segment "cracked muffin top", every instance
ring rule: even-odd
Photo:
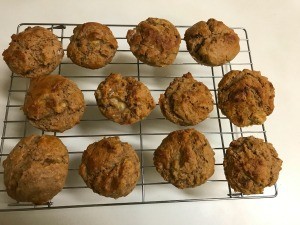
[[[184,38],[188,50],[191,55],[198,63],[208,66],[217,66],[222,65],[232,60],[238,54],[240,50],[239,39],[238,35],[230,28],[226,26],[223,22],[213,19],[209,19],[207,22],[201,21],[195,24],[191,27],[187,29],[185,33]]]
[[[271,82],[269,82],[267,78],[261,75],[260,71],[253,71],[246,69],[241,71],[233,70],[226,74],[221,80],[218,85],[218,106],[221,110],[224,115],[227,116],[232,123],[240,127],[262,124],[266,120],[267,116],[273,112],[274,108],[274,103],[275,91],[273,86]]]
[[[95,96],[99,110],[105,117],[117,123],[122,124],[132,124],[137,122],[148,116],[154,108],[155,106],[154,100],[148,88],[141,82],[132,77],[126,77],[119,74],[115,74],[111,73],[103,82],[101,82],[95,92]]]
[[[128,30],[127,35],[127,41],[130,47],[130,49],[137,59],[149,65],[154,66],[161,67],[166,66],[172,64],[176,57],[178,52],[181,39],[180,35],[178,31],[174,25],[168,21],[164,19],[154,18],[148,18],[147,20],[140,22],[136,28],[132,30]]]
[[[185,130],[179,130],[171,132],[166,138],[164,138],[160,146],[155,151],[153,160],[157,171],[164,179],[180,189],[196,187],[206,182],[214,173],[214,165],[215,161],[214,156],[214,152],[205,136],[201,133],[194,129],[187,129]]]
[[[238,139],[231,142],[229,147],[226,152],[224,159],[224,167],[225,175],[230,185],[235,191],[240,192],[244,194],[262,194],[265,187],[274,185],[278,179],[279,173],[281,169],[282,160],[278,158],[278,155],[272,144],[265,142],[261,139],[251,136],[249,137],[242,137]]]
[[[24,104],[22,108],[30,123],[35,127],[45,131],[62,132],[75,126],[80,120],[83,115],[85,107],[84,97],[81,91],[74,82],[60,75],[49,75],[31,79],[29,88],[26,94]]]
[[[81,164],[79,169],[79,173],[89,188],[91,188],[94,192],[107,197],[117,198],[128,195],[135,187],[140,175],[140,164],[138,156],[132,146],[125,142],[120,141],[119,137],[109,137],[103,139],[88,146],[88,148],[84,151]]]
[[[64,55],[64,53],[61,42],[58,39],[51,31],[42,27],[36,26],[27,28],[22,32],[11,36],[12,41],[10,43],[8,48],[4,51],[2,55],[4,60],[7,64],[11,71],[21,76],[31,78],[50,74],[59,64]]]
[[[166,90],[165,93],[160,95],[159,104],[162,112],[165,117],[170,121],[176,124],[183,126],[190,126],[195,125],[206,119],[211,111],[213,110],[213,101],[212,96],[209,90],[203,83],[198,81],[194,79],[191,73],[187,73],[180,78],[175,78],[173,82],[169,86]]]
[[[64,185],[67,176],[69,159],[68,150],[60,140],[60,139],[54,136],[46,135],[40,136],[36,135],[32,135],[27,137],[22,138],[9,154],[3,163],[4,171],[4,181],[8,195],[17,201],[24,202],[31,202],[35,204],[44,204],[53,198],[56,194],[60,192]]]
[[[73,34],[70,39],[70,42],[67,48],[67,56],[76,64],[83,67],[91,69],[96,69],[101,68],[110,63],[114,56],[117,50],[118,44],[116,39],[110,29],[106,26],[99,23],[93,22],[89,22],[81,25],[76,26],[73,31]]]

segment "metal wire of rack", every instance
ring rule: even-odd
[[[124,36],[129,28],[135,27],[135,25],[122,25],[110,24],[109,26],[118,40],[119,48],[112,62],[107,66],[98,70],[88,70],[75,65],[65,57],[54,73],[62,74],[76,82],[84,94],[87,106],[86,111],[79,125],[63,133],[54,133],[44,132],[34,128],[30,125],[20,109],[29,83],[28,79],[20,77],[12,73],[9,87],[0,151],[0,211],[19,211],[66,208],[140,204],[188,202],[215,200],[244,199],[273,198],[277,196],[277,185],[265,189],[264,194],[252,195],[244,195],[233,191],[225,179],[223,168],[223,157],[231,141],[239,137],[252,135],[267,140],[265,125],[240,128],[233,125],[220,111],[217,106],[217,85],[222,76],[233,69],[253,69],[253,65],[248,36],[246,29],[238,27],[233,28],[240,38],[241,51],[233,61],[222,66],[216,67],[208,67],[197,64],[190,56],[182,41],[178,55],[174,63],[166,68],[155,68],[148,66],[137,60],[130,51]],[[129,126],[122,126],[109,121],[99,113],[93,95],[94,91],[98,85],[111,72],[119,72],[125,75],[134,76],[148,86],[153,96],[157,99],[173,79],[187,72],[191,72],[196,80],[200,80],[209,87],[214,99],[214,109],[209,118],[195,127],[198,130],[205,134],[215,152],[215,174],[204,184],[196,188],[185,190],[179,190],[163,180],[155,170],[152,161],[153,152],[167,134],[173,130],[184,129],[165,120],[157,106],[150,116],[139,123]],[[44,205],[37,206],[29,203],[17,202],[7,196],[3,180],[3,168],[2,163],[12,149],[21,138],[30,134],[50,134],[55,135],[61,139],[69,150],[70,162],[68,177],[63,190],[49,202]],[[127,196],[119,199],[111,199],[100,196],[92,192],[84,183],[78,173],[78,166],[80,162],[82,153],[89,144],[106,136],[119,136],[122,141],[126,141],[133,145],[139,155],[141,163],[141,177],[134,191]],[[52,30],[58,37],[66,50],[73,28],[78,24],[22,23],[17,27],[17,34],[29,26],[41,26]],[[176,26],[182,36],[187,26]]]

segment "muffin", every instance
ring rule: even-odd
[[[180,35],[178,31],[174,25],[168,21],[164,19],[154,18],[148,18],[147,20],[140,22],[136,28],[132,30],[128,30],[126,38],[132,52],[137,59],[147,64],[152,66],[161,67],[166,66],[172,64],[176,57],[178,52],[181,39]]]
[[[23,32],[11,36],[12,41],[10,43],[8,48],[4,51],[2,55],[4,60],[7,64],[11,71],[23,77],[27,77],[31,78],[50,74],[59,65],[62,58],[64,54],[63,48],[61,43],[55,35],[49,30],[38,26],[26,28]]]
[[[158,172],[164,179],[180,189],[196,187],[206,182],[214,173],[214,165],[215,161],[214,156],[214,152],[204,135],[194,129],[187,129],[185,130],[179,130],[172,132],[164,139],[159,147],[154,151],[154,164]]]
[[[101,82],[95,92],[95,96],[97,103],[99,109],[102,114],[110,120],[120,124],[132,124],[137,122],[148,116],[155,106],[153,98],[148,88],[141,82],[132,77],[126,77],[119,74],[115,74],[111,73],[103,82]]]
[[[261,139],[251,136],[249,137],[242,137],[238,139],[231,142],[229,147],[226,152],[224,159],[224,167],[225,175],[227,179],[229,184],[235,191],[240,192],[244,194],[262,194],[265,187],[274,185],[278,178],[280,170],[281,170],[282,160],[278,158],[278,155],[272,144],[265,142]]]
[[[119,137],[108,137],[110,138],[105,138],[88,146],[88,148],[84,151],[81,164],[79,169],[79,173],[89,188],[91,188],[94,192],[107,197],[115,198],[115,199],[123,196],[127,196],[135,187],[140,175],[140,164],[138,156],[132,146],[125,142],[120,141]]]
[[[89,22],[81,25],[76,26],[73,31],[73,34],[70,39],[70,42],[67,48],[67,56],[76,64],[83,67],[91,69],[96,69],[101,68],[110,63],[114,56],[118,48],[118,44],[116,39],[110,29],[106,26],[99,23],[93,22]]]
[[[234,70],[226,74],[221,80],[218,85],[218,106],[221,110],[224,115],[228,117],[231,122],[237,126],[242,127],[261,124],[265,121],[268,116],[273,112],[274,108],[274,103],[275,91],[273,86],[271,82],[269,82],[267,78],[261,75],[260,71],[253,71],[246,69],[242,71]]]
[[[36,135],[32,135],[27,137],[22,138],[10,153],[3,163],[4,171],[4,183],[6,187],[7,194],[12,198],[20,202],[31,202],[35,204],[43,204],[47,202],[60,192],[64,185],[67,176],[69,159],[68,150],[60,140],[60,139],[54,136],[45,135],[41,136]]]
[[[47,76],[42,76],[31,80],[29,88],[26,94],[24,104],[22,108],[30,123],[35,127],[45,131],[62,132],[73,127],[80,121],[85,109],[84,97],[81,91],[74,82],[60,75],[51,75]]]
[[[212,96],[209,90],[202,82],[196,81],[193,77],[191,73],[187,73],[180,78],[175,78],[173,82],[171,82],[165,93],[160,95],[159,104],[162,112],[165,117],[170,121],[176,124],[183,126],[190,126],[195,125],[206,119],[211,111],[213,110],[213,101]]]
[[[222,65],[232,60],[238,54],[240,50],[239,39],[238,35],[230,28],[226,26],[223,22],[213,19],[209,19],[207,22],[201,21],[195,24],[191,27],[186,30],[184,37],[186,44],[188,50],[192,57],[199,63],[203,65],[210,66],[217,66]]]

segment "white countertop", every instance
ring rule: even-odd
[[[278,182],[279,194],[276,198],[266,199],[226,201],[205,201],[189,203],[157,204],[67,209],[0,213],[0,225],[19,224],[45,224],[123,224],[232,224],[299,224],[299,219],[297,207],[300,200],[298,193],[300,182],[300,152],[298,148],[300,144],[300,121],[298,115],[300,108],[300,96],[298,92],[300,77],[297,71],[300,55],[300,31],[299,27],[300,15],[300,1],[295,0],[279,1],[242,0],[238,1],[233,0],[221,1],[212,0],[204,2],[192,0],[182,1],[163,1],[159,0],[145,1],[135,1],[131,0],[123,1],[112,0],[108,1],[73,1],[69,0],[61,1],[57,0],[45,1],[23,1],[11,0],[0,2],[1,17],[0,42],[0,53],[7,47],[10,41],[10,37],[16,30],[18,24],[24,22],[79,23],[90,21],[97,21],[105,24],[136,24],[148,17],[166,18],[176,25],[191,25],[200,20],[206,20],[211,17],[221,20],[226,24],[233,27],[245,27],[249,35],[253,61],[255,70],[259,70],[266,74],[276,88],[275,110],[266,123],[268,140],[274,145],[283,161],[283,167]],[[10,72],[4,61],[0,59],[0,117],[2,122],[4,117],[8,86],[10,79]],[[4,124],[0,122],[0,132]]]

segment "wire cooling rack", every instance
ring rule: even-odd
[[[245,196],[232,190],[225,179],[223,168],[223,157],[231,141],[239,137],[252,135],[267,140],[265,125],[246,128],[239,128],[230,123],[217,107],[217,85],[223,75],[233,69],[241,70],[245,68],[253,70],[253,66],[247,31],[243,28],[233,28],[240,38],[241,51],[233,61],[222,66],[214,67],[208,67],[197,64],[191,57],[186,49],[184,41],[181,42],[179,53],[174,63],[166,68],[157,68],[146,65],[137,60],[130,51],[125,37],[128,29],[135,27],[134,25],[108,25],[118,40],[119,48],[112,62],[104,68],[96,70],[89,70],[73,64],[65,55],[60,65],[53,73],[61,74],[76,82],[84,94],[87,107],[84,115],[79,125],[62,133],[55,133],[43,132],[31,126],[20,108],[23,104],[25,94],[29,84],[29,80],[11,73],[3,132],[1,140],[0,193],[0,211],[12,211],[103,206],[141,204],[183,202],[230,199],[271,198],[277,195],[276,185],[265,189],[264,194],[252,195]],[[175,77],[181,77],[184,73],[191,72],[196,79],[204,83],[212,93],[214,100],[214,109],[209,118],[194,127],[205,135],[209,141],[215,153],[215,173],[206,183],[196,188],[180,190],[164,181],[156,171],[152,161],[154,151],[159,145],[164,137],[172,131],[185,128],[173,124],[163,118],[158,105],[147,118],[140,122],[129,126],[122,126],[108,120],[101,115],[97,108],[93,94],[99,83],[112,72],[120,73],[126,76],[134,76],[148,86],[156,101]],[[21,138],[31,134],[52,134],[60,138],[69,150],[70,161],[68,177],[63,190],[49,202],[44,205],[36,206],[30,203],[16,202],[7,195],[3,180],[3,162],[11,150]],[[91,189],[87,188],[78,173],[82,153],[89,144],[99,140],[106,136],[119,136],[122,141],[129,142],[136,150],[141,160],[141,177],[135,189],[128,196],[117,199],[106,198],[93,193]],[[41,26],[52,30],[56,34],[66,50],[71,35],[76,24],[22,23],[17,28],[18,33],[22,31],[29,26]],[[188,26],[177,26],[182,38]]]

